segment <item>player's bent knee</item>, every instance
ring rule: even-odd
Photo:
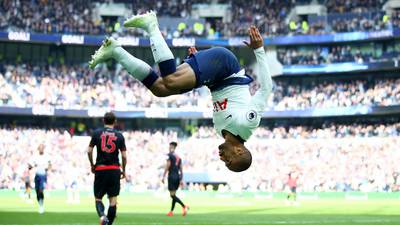
[[[110,206],[114,206],[117,205],[117,197],[110,197],[109,200]]]

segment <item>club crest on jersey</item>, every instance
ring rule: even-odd
[[[247,112],[246,117],[248,121],[253,121],[257,118],[257,114],[254,110],[250,110],[252,111]]]

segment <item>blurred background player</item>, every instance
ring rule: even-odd
[[[297,187],[297,183],[298,177],[293,173],[289,173],[288,176],[287,185],[289,188],[289,192],[286,199],[287,199],[287,204],[297,204],[297,195],[296,191]]]
[[[35,184],[35,188],[37,199],[39,206],[39,212],[40,214],[44,213],[45,209],[44,206],[44,191],[47,181],[47,174],[50,169],[51,169],[51,164],[50,160],[48,156],[44,154],[44,148],[45,148],[44,144],[40,144],[38,147],[38,154],[34,156],[32,160],[29,164],[29,168],[35,168],[36,170],[34,180]]]
[[[120,179],[125,179],[125,171],[127,160],[125,141],[122,133],[114,129],[116,118],[113,112],[109,112],[104,115],[103,121],[104,123],[104,128],[100,128],[93,133],[88,149],[88,156],[91,167],[91,171],[95,174],[94,185],[94,193],[96,210],[100,219],[100,225],[111,225],[116,217],[117,205],[117,197],[120,191]],[[105,208],[102,199],[105,194],[107,194],[109,199],[109,206],[107,216],[104,212]],[[96,164],[94,164],[93,157],[93,148],[96,146],[97,151]],[[122,172],[119,160],[119,151],[121,151],[122,159]]]
[[[129,27],[141,28],[149,34],[153,56],[160,69],[161,77],[157,75],[147,63],[131,55],[113,38],[107,38],[92,57],[89,65],[92,69],[98,64],[107,60],[113,58],[123,65],[130,75],[142,82],[155,96],[162,97],[184,93],[202,86],[206,86],[210,89],[214,106],[213,121],[216,132],[226,140],[219,146],[220,158],[230,170],[237,172],[244,171],[250,167],[252,160],[251,152],[243,145],[250,137],[259,124],[266,105],[266,101],[272,90],[272,79],[270,74],[262,36],[255,26],[251,26],[248,31],[251,42],[244,43],[253,50],[258,64],[258,75],[260,83],[260,89],[252,96],[249,90],[249,84],[254,80],[244,72],[234,54],[226,48],[216,47],[201,51],[196,51],[183,63],[177,67],[172,53],[159,30],[157,18],[154,12],[135,16],[125,21],[124,26]]]
[[[171,210],[167,213],[167,216],[173,216],[173,212],[175,207],[175,204],[178,203],[182,206],[182,216],[186,216],[188,208],[176,195],[176,191],[177,191],[181,183],[183,178],[182,161],[181,159],[175,152],[177,146],[177,142],[171,142],[169,145],[169,150],[168,157],[163,176],[162,181],[164,183],[165,176],[168,174],[168,189],[170,193],[170,197],[172,198]]]
[[[30,203],[32,202],[31,195],[31,176],[30,172],[31,168],[28,164],[28,166],[25,170],[23,176],[23,180],[25,185],[25,189],[24,196],[28,203]]]
[[[67,199],[67,203],[74,204],[79,204],[80,202],[80,194],[78,186],[78,180],[80,171],[77,168],[76,162],[74,162],[69,165],[69,168],[66,175],[66,179]]]

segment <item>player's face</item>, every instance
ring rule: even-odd
[[[44,145],[40,144],[42,145],[39,145],[38,150],[40,155],[41,153],[41,156],[44,152]]]
[[[233,146],[230,144],[226,142],[222,143],[224,144],[219,145],[219,151],[220,159],[225,162],[225,164],[228,168],[232,162],[232,157],[234,152],[233,151]]]
[[[174,152],[175,148],[175,146],[173,145],[169,145],[169,152]]]

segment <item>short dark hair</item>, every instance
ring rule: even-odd
[[[249,150],[245,148],[244,147],[244,152],[239,156],[232,161],[232,163],[227,167],[232,171],[237,172],[241,172],[246,170],[251,166],[252,162],[252,156]]]
[[[105,113],[103,120],[105,125],[113,125],[115,123],[116,119],[116,117],[114,113],[112,112],[109,112]]]
[[[177,145],[177,142],[170,142],[170,145],[174,146],[176,149]]]

